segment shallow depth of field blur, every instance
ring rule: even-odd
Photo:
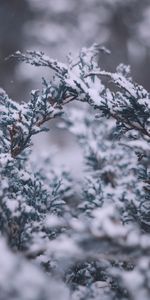
[[[54,0],[0,0],[0,86],[6,90],[10,97],[16,101],[28,101],[31,89],[40,89],[42,76],[51,76],[45,69],[33,67],[18,63],[12,59],[8,60],[4,59],[18,50],[24,52],[27,50],[39,50],[44,52],[51,57],[56,58],[62,61],[66,61],[66,56],[70,51],[74,54],[82,48],[97,43],[105,46],[111,50],[111,56],[104,56],[100,64],[106,70],[115,70],[116,65],[122,62],[131,65],[132,75],[135,80],[149,90],[150,84],[150,0]],[[78,158],[78,164],[81,159],[80,152],[72,138],[61,131],[54,129],[55,125],[53,123],[51,133],[46,137],[41,137],[40,146],[39,142],[35,141],[37,151],[40,151],[41,144],[48,147],[57,147],[62,150],[61,153],[69,159],[69,151],[65,152],[69,147],[73,147]]]

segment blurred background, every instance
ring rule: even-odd
[[[6,57],[18,50],[22,51],[31,50],[41,50],[51,57],[56,58],[62,61],[66,61],[66,55],[70,52],[75,53],[79,51],[81,47],[90,45],[95,42],[105,46],[111,50],[111,55],[103,57],[101,64],[106,70],[115,70],[116,66],[121,62],[131,65],[132,74],[134,79],[150,91],[150,0],[0,0],[0,86],[5,89],[11,98],[17,101],[27,101],[29,98],[29,93],[31,89],[38,89],[41,82],[41,76],[46,75],[46,70],[17,63],[16,60],[5,60]],[[62,147],[64,139],[60,133],[58,140]]]
[[[45,72],[45,70],[40,70],[21,64],[17,64],[16,60],[6,61],[3,59],[17,50],[25,51],[28,50],[41,50],[50,56],[65,61],[66,55],[70,52],[77,53],[82,46],[89,46],[95,42],[104,45],[110,49],[112,53],[110,57],[107,56],[103,58],[103,64],[106,69],[115,69],[116,65],[122,62],[131,65],[134,79],[149,89],[150,61],[150,0],[68,0],[0,0],[0,84],[9,94],[13,98],[19,101],[27,97],[31,88],[38,88],[41,80],[41,72]]]

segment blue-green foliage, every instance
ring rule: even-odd
[[[0,264],[2,272],[6,273],[5,279],[0,276],[0,294],[4,300],[18,299],[66,299],[79,300],[83,299],[128,300],[149,300],[150,228],[150,184],[149,157],[150,123],[149,117],[150,105],[150,94],[132,80],[129,67],[121,65],[112,73],[101,70],[97,60],[97,55],[101,57],[101,52],[108,54],[107,50],[96,45],[88,49],[83,49],[75,59],[69,54],[67,64],[63,64],[51,59],[40,52],[28,52],[24,54],[17,52],[14,56],[21,61],[37,66],[50,68],[54,73],[49,82],[44,79],[42,91],[31,91],[31,100],[25,103],[18,104],[11,100],[2,89],[0,93],[0,204],[0,225],[2,253],[7,252],[11,262],[10,268],[3,263],[4,253],[0,258]],[[47,130],[46,122],[60,115],[64,112],[63,117],[59,123],[59,127],[64,127],[75,135],[83,153],[84,163],[84,169],[79,178],[74,179],[72,175],[63,168],[56,166],[49,152],[46,158],[38,157],[33,161],[31,154],[33,136]],[[39,274],[25,298],[20,290],[24,288],[25,294],[26,279],[24,275],[24,267],[27,263],[26,276],[31,272]],[[7,277],[16,272],[16,263],[22,266],[17,272],[22,280],[22,286],[12,285],[7,285]],[[66,107],[66,104],[75,100],[82,103],[75,107]],[[9,247],[16,254],[11,254],[5,245],[4,236]],[[62,292],[57,294],[58,285]],[[54,282],[50,279],[52,274]]]

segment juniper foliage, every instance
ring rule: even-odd
[[[36,299],[70,299],[74,300],[89,299],[96,299],[148,300],[150,295],[150,258],[150,181],[149,158],[150,124],[150,94],[141,86],[133,82],[130,72],[130,67],[120,64],[114,73],[102,70],[97,58],[109,54],[108,50],[97,45],[82,49],[78,56],[74,58],[69,54],[67,64],[63,64],[44,55],[44,53],[28,51],[25,55],[17,51],[14,56],[19,60],[40,67],[47,67],[54,73],[50,81],[43,79],[43,91],[31,91],[31,98],[28,102],[19,104],[11,100],[3,90],[0,91],[0,105],[1,109],[0,128],[0,197],[1,201],[0,208],[1,253],[0,260],[1,269],[0,284],[0,299]],[[58,116],[63,116],[58,123],[60,130],[63,126],[74,135],[82,150],[84,161],[84,172],[80,175],[80,179],[74,179],[72,175],[64,169],[56,167],[50,154],[45,158],[33,160],[31,154],[33,136],[47,130],[46,122]],[[77,107],[65,105],[76,101],[80,102]],[[9,282],[12,273],[13,281]],[[78,193],[75,191],[78,184]]]

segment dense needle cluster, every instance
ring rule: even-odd
[[[19,104],[11,100],[4,91],[0,89],[0,230],[1,234],[0,243],[1,252],[0,259],[0,299],[37,300],[59,299],[84,300],[118,300],[149,300],[150,294],[150,175],[149,164],[150,118],[150,94],[141,86],[133,82],[130,73],[130,67],[120,64],[114,73],[102,70],[100,66],[101,56],[110,54],[108,50],[94,45],[90,48],[81,50],[78,56],[74,58],[69,54],[67,64],[61,63],[46,56],[40,52],[28,52],[24,55],[17,51],[14,56],[19,60],[40,67],[46,67],[53,71],[53,75],[50,81],[43,79],[43,91],[31,91],[31,98],[28,102]],[[79,180],[63,168],[56,166],[50,153],[47,152],[47,157],[42,157],[33,160],[31,153],[33,136],[49,129],[46,122],[57,117],[59,130],[63,127],[74,135],[82,150],[84,161],[84,169]],[[78,105],[67,106],[68,103],[79,101]]]

